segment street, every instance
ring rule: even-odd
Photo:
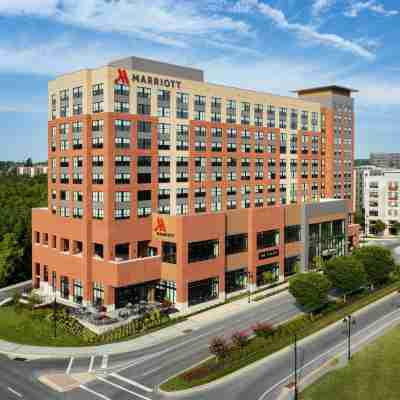
[[[284,292],[256,305],[251,309],[231,317],[210,324],[205,328],[192,330],[162,344],[141,350],[118,355],[101,356],[94,354],[88,357],[80,358],[38,360],[29,362],[0,359],[0,399],[14,399],[22,398],[31,400],[48,399],[90,400],[100,399],[107,400],[131,399],[154,400],[164,398],[158,391],[158,387],[164,380],[202,360],[209,356],[208,347],[210,341],[213,337],[223,335],[229,337],[233,332],[249,328],[257,321],[269,321],[275,324],[290,319],[300,312],[289,292]],[[208,388],[182,395],[178,398],[203,399],[229,399],[270,400],[275,399],[282,387],[290,381],[293,368],[293,349],[289,348],[260,361],[234,377],[229,377]],[[298,342],[300,377],[310,372],[338,353],[346,350],[346,338],[343,333],[344,325],[340,322],[310,337]],[[354,346],[371,338],[400,319],[400,298],[395,294],[370,306],[356,316],[356,323],[352,329]],[[60,394],[52,391],[37,381],[38,376],[49,371],[63,373],[95,372],[98,378],[70,392]],[[400,257],[396,252],[398,242],[389,241],[386,245],[392,249],[395,256]],[[178,396],[167,396],[174,399]]]

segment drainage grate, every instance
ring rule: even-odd
[[[192,333],[194,331],[191,329],[186,329],[182,331],[184,334]]]
[[[22,362],[28,360],[25,358],[18,357],[14,359],[14,361],[18,361]]]

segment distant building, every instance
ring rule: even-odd
[[[376,167],[371,165],[362,165],[354,168],[354,206],[355,212],[359,214],[359,215],[363,215],[365,207],[364,206],[364,193],[365,189],[364,176],[365,172],[371,170],[376,169]]]
[[[400,169],[400,153],[382,153],[378,152],[376,153],[370,153],[370,164],[381,168],[391,168]]]
[[[383,221],[387,226],[385,234],[394,234],[393,226],[396,222],[400,222],[400,210],[399,212],[400,198],[399,194],[400,186],[400,169],[383,170],[378,168],[364,171],[364,194],[365,216],[365,232],[374,233],[373,224],[378,220]]]
[[[22,176],[27,176],[34,177],[39,175],[43,175],[47,174],[48,166],[46,165],[36,165],[32,166],[18,166],[17,169],[17,175]]]

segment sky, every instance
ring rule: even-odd
[[[371,151],[400,152],[399,130],[400,122],[400,63],[398,55],[398,41],[400,37],[400,2],[396,0],[0,0],[0,160],[21,160],[31,157],[36,161],[47,159],[47,82],[58,75],[83,68],[95,68],[116,59],[132,55],[204,69],[206,81],[286,95],[295,89],[330,84],[344,85],[360,90],[355,96],[356,112],[356,158],[367,157]]]

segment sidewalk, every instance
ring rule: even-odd
[[[28,359],[53,358],[86,357],[95,355],[96,356],[120,354],[143,349],[164,343],[180,336],[183,336],[190,332],[198,330],[216,322],[230,318],[249,309],[257,307],[264,303],[271,302],[279,296],[288,293],[284,291],[273,296],[256,302],[248,303],[247,297],[228,303],[192,316],[188,316],[188,319],[175,325],[167,327],[153,333],[147,334],[134,339],[116,343],[97,346],[75,347],[47,347],[23,345],[0,340],[0,354],[4,354],[13,358],[19,357]],[[264,291],[259,295],[273,294],[288,286],[287,283]]]

